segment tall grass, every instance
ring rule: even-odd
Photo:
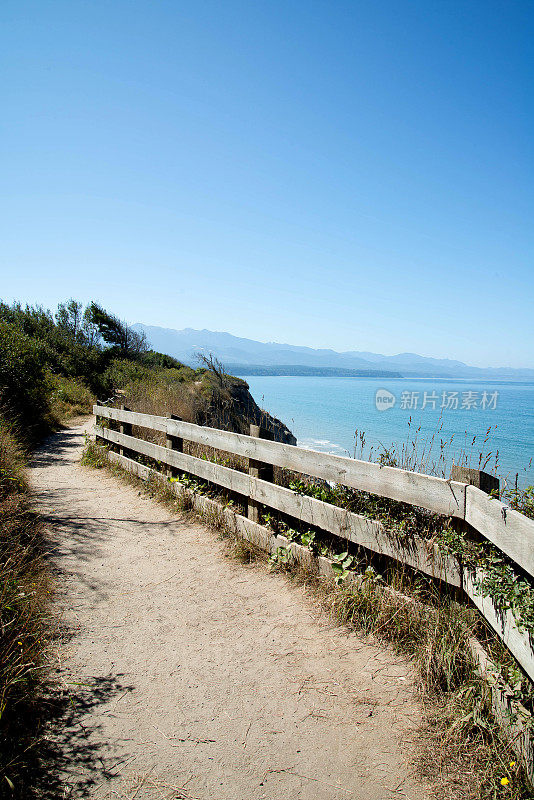
[[[404,441],[368,448],[366,432],[361,430],[355,430],[352,457],[364,460],[374,461],[386,465],[448,479],[451,474],[452,466],[456,465],[488,472],[500,480],[500,497],[513,508],[534,519],[534,486],[527,486],[521,489],[520,483],[524,483],[532,465],[532,460],[512,476],[502,472],[500,462],[500,453],[494,442],[496,426],[489,426],[483,434],[473,435],[464,432],[463,437],[453,434],[447,437],[443,437],[443,420],[440,418],[434,431],[426,435],[422,433],[422,426],[415,426],[410,416],[407,426],[408,430]]]
[[[14,434],[4,418],[0,417],[0,622],[1,626],[0,649],[0,794],[24,796],[25,773],[30,752],[37,740],[38,690],[44,676],[46,648],[51,634],[51,618],[49,613],[50,581],[44,560],[42,531],[39,519],[31,509],[24,473],[25,455]]]
[[[188,422],[196,423],[206,410],[206,399],[198,390],[198,384],[194,382],[184,382],[177,380],[170,380],[164,373],[152,376],[151,380],[141,379],[132,381],[124,386],[124,402],[135,411],[162,416],[176,415]]]
[[[440,417],[434,430],[428,433],[424,433],[421,425],[415,425],[413,419],[409,416],[405,438],[397,442],[368,447],[366,431],[356,430],[354,436],[353,457],[365,460],[376,461],[385,465],[444,478],[448,478],[453,464],[485,471],[497,476],[500,468],[498,449],[492,446],[492,438],[496,429],[491,426],[486,429],[483,435],[474,435],[464,432],[463,436],[453,434],[445,436],[443,430],[445,421]]]

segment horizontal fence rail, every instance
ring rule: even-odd
[[[466,486],[466,506],[465,521],[501,550],[525,570],[530,576],[534,576],[534,521],[517,511],[512,509],[474,486]]]
[[[459,568],[455,559],[439,554],[436,547],[422,541],[394,542],[381,523],[305,495],[301,495],[291,490],[218,464],[198,458],[104,428],[96,427],[96,434],[106,441],[123,446],[162,463],[193,474],[200,478],[247,497],[255,501],[380,554],[395,558],[433,577],[442,579],[455,586],[461,587],[461,577]]]
[[[472,576],[462,568],[457,559],[442,552],[433,543],[414,538],[396,537],[379,522],[286,488],[252,474],[248,474],[183,452],[182,441],[186,440],[249,459],[250,464],[269,464],[426,509],[445,516],[463,520],[513,560],[530,575],[534,577],[534,521],[511,509],[474,486],[359,460],[316,452],[268,440],[196,425],[180,420],[94,405],[95,416],[119,423],[122,432],[97,424],[96,434],[101,439],[120,448],[120,452],[131,451],[246,497],[251,505],[263,505],[352,542],[375,553],[389,557],[464,591],[506,645],[530,678],[534,681],[534,653],[528,633],[519,629],[511,611],[497,612],[490,598],[479,592]],[[167,444],[181,443],[174,449],[131,436],[132,425],[165,433]]]
[[[440,479],[374,463],[338,456],[320,453],[295,446],[175,420],[118,409],[94,406],[94,413],[98,416],[156,430],[200,444],[279,467],[284,468],[421,507],[443,515],[465,518],[465,484]]]
[[[100,406],[93,406],[95,415],[105,418],[163,432],[173,436],[269,464],[423,508],[440,514],[465,520],[525,570],[529,575],[534,576],[534,521],[515,511],[473,486],[458,482],[365,461],[308,450],[294,446],[162,417]]]

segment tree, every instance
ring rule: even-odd
[[[100,346],[102,338],[98,327],[92,320],[91,305],[86,307],[83,315],[82,328],[85,342],[88,347],[96,348]]]
[[[92,302],[88,307],[86,314],[87,321],[95,326],[104,342],[117,350],[120,356],[124,358],[137,359],[148,350],[148,344],[144,333],[136,331],[115,315],[108,312],[96,302]]]
[[[59,304],[55,315],[56,323],[59,328],[70,334],[73,339],[78,339],[82,333],[82,303],[78,302],[71,298],[69,301]]]

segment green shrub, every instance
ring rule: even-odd
[[[534,519],[534,486],[528,486],[523,490],[516,487],[511,490],[503,493],[503,500],[509,503],[510,507],[518,511],[532,519]]]
[[[25,438],[33,439],[45,430],[50,420],[50,410],[47,398],[47,388],[45,372],[45,355],[42,348],[37,341],[31,338],[13,325],[0,320],[0,402],[3,410],[18,422]]]
[[[167,369],[172,368],[180,369],[184,367],[183,363],[172,356],[155,351],[151,350],[143,354],[142,359],[143,363],[150,367],[155,367]]]
[[[104,382],[107,390],[122,388],[131,383],[142,381],[146,381],[150,382],[152,374],[152,370],[139,362],[123,359],[116,358],[111,361],[104,374]]]
[[[88,414],[92,412],[92,406],[96,400],[95,396],[82,380],[55,375],[48,373],[47,378],[47,382],[50,406],[54,416],[58,421],[62,421],[74,416],[84,414]]]

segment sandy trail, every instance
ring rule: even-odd
[[[70,711],[50,735],[61,754],[62,797],[121,798],[191,797],[206,800],[382,800],[393,798],[424,799],[427,792],[410,775],[406,743],[420,721],[420,709],[414,698],[410,667],[394,655],[336,627],[309,600],[302,589],[263,567],[244,566],[224,556],[224,547],[212,531],[168,510],[107,474],[79,465],[84,431],[92,428],[91,420],[54,436],[34,460],[30,475],[39,508],[48,519],[55,564],[60,572],[58,604],[71,635],[61,648],[59,675],[68,690]]]

